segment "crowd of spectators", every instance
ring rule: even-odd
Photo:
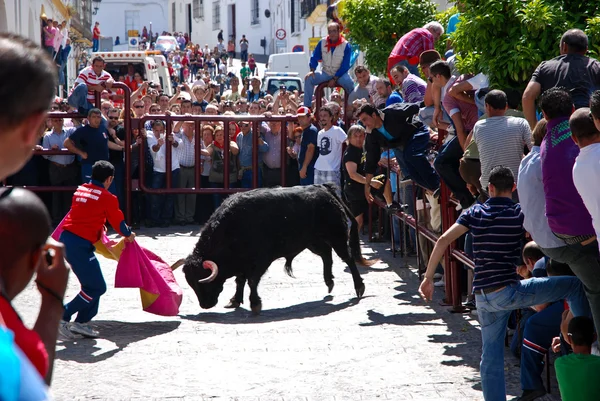
[[[493,88],[484,74],[462,74],[456,70],[451,40],[444,58],[433,47],[445,29],[435,21],[405,34],[391,52],[385,77],[376,77],[365,65],[349,70],[350,48],[334,21],[310,58],[310,72],[305,78],[305,92],[281,91],[274,96],[263,92],[244,38],[240,42],[243,61],[249,61],[239,72],[227,71],[226,63],[236,45],[223,46],[222,36],[216,48],[194,46],[179,34],[180,50],[169,56],[176,90],[171,98],[140,78],[132,89],[131,110],[125,110],[111,89],[115,79],[104,71],[104,61],[97,57],[79,76],[69,100],[55,100],[50,110],[78,111],[83,117],[70,119],[52,118],[47,121],[48,132],[39,134],[39,149],[68,148],[74,155],[39,155],[8,181],[16,185],[72,185],[88,179],[90,165],[99,160],[110,160],[115,165],[115,178],[110,189],[124,206],[124,138],[130,136],[132,178],[154,189],[165,188],[169,173],[172,188],[194,188],[197,164],[204,188],[223,188],[227,171],[229,188],[252,188],[255,174],[260,188],[280,185],[282,163],[286,163],[286,185],[307,185],[334,181],[361,226],[369,203],[378,198],[393,215],[400,209],[413,215],[419,212],[413,194],[429,210],[428,228],[441,234],[440,195],[442,182],[451,192],[460,213],[456,224],[445,231],[433,250],[421,249],[429,263],[420,291],[429,300],[435,287],[444,287],[443,251],[455,240],[476,265],[469,274],[466,307],[477,310],[482,328],[483,346],[481,372],[485,400],[505,400],[503,343],[512,316],[521,318],[513,338],[513,352],[521,358],[521,401],[538,399],[547,393],[541,375],[549,348],[564,354],[555,364],[563,399],[592,400],[598,392],[593,376],[598,373],[598,361],[592,321],[600,322],[600,259],[598,241],[600,211],[596,186],[600,117],[600,91],[600,62],[585,55],[588,47],[586,34],[570,28],[560,40],[560,55],[537,67],[523,95],[509,88]],[[151,194],[134,191],[133,225],[157,226],[202,224],[223,200],[225,194]],[[69,208],[69,192],[46,196],[55,224]],[[255,125],[243,116],[289,116],[285,132],[280,122],[260,121]],[[319,110],[315,110],[314,89],[324,82],[330,87]],[[156,116],[144,125],[125,130],[123,119]],[[193,115],[215,115],[215,122],[193,123]],[[190,120],[166,124],[169,115],[190,116]],[[416,250],[415,231],[406,231],[410,248]],[[91,105],[96,91],[103,94],[100,109]],[[217,116],[241,117],[224,126]],[[576,390],[575,381],[585,382],[586,391]],[[396,224],[389,229],[399,233],[406,228]],[[146,176],[140,178],[140,164],[143,160]],[[253,157],[258,156],[258,171],[254,171]],[[346,105],[339,87],[349,95]],[[166,172],[169,151],[172,171]],[[461,17],[457,13],[448,29]]]

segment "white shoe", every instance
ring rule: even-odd
[[[91,338],[95,338],[99,337],[99,332],[95,330],[88,324],[84,324],[76,322],[72,322],[74,323],[70,323],[68,327],[71,332],[83,335],[85,337]]]
[[[59,324],[58,331],[58,336],[57,340],[62,341],[70,341],[76,339],[78,336],[69,329],[69,327],[71,323],[61,320]]]
[[[433,279],[437,279],[435,280],[443,278],[443,274],[441,273],[435,273],[433,277]]]
[[[445,282],[443,278],[442,279],[434,283],[434,287],[443,287],[445,286]]]

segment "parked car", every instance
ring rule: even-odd
[[[155,50],[158,50],[164,53],[168,53],[170,52],[178,49],[178,44],[176,39],[172,36],[159,36],[156,41],[155,44]]]

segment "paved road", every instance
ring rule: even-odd
[[[94,324],[101,334],[101,339],[59,344],[53,386],[57,400],[147,400],[151,399],[184,400],[290,401],[419,400],[480,400],[481,396],[478,369],[480,354],[480,335],[474,315],[452,315],[436,304],[425,305],[416,294],[418,279],[414,269],[405,267],[406,261],[392,259],[384,244],[365,244],[362,251],[383,261],[370,268],[361,268],[366,286],[365,297],[357,303],[350,274],[339,259],[334,260],[335,287],[330,297],[322,278],[321,260],[308,252],[301,253],[294,262],[296,279],[284,275],[283,260],[276,261],[264,277],[259,288],[263,301],[263,313],[258,317],[251,316],[246,302],[240,310],[232,311],[222,308],[234,291],[234,282],[227,283],[217,307],[209,311],[201,310],[180,269],[175,275],[185,291],[179,317],[168,318],[152,315],[141,311],[137,290],[113,288],[116,263],[100,258],[109,289],[100,304],[100,312]],[[170,262],[187,255],[193,248],[198,230],[173,233],[168,228],[138,231],[138,241]],[[32,285],[14,303],[29,325],[35,320],[39,296]],[[517,360],[507,357],[506,370],[510,381],[509,394],[520,395]],[[72,275],[67,294],[69,298],[78,293],[78,283]]]

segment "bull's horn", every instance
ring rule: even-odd
[[[203,262],[203,267],[206,269],[211,270],[211,274],[207,278],[199,280],[198,279],[198,283],[208,283],[214,280],[218,274],[218,266],[212,261],[208,261],[208,260]]]
[[[176,269],[185,264],[185,259],[180,259],[172,265],[170,267],[172,271],[176,270]]]

